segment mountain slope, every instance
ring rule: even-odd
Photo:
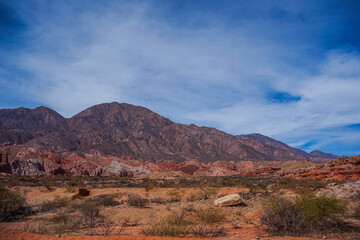
[[[34,109],[21,108],[0,110],[0,143],[7,142],[21,144],[27,147],[33,147],[58,151],[96,152],[101,155],[130,156],[136,159],[151,160],[180,160],[193,159],[205,162],[214,162],[218,160],[238,161],[243,160],[260,161],[281,160],[304,160],[312,157],[307,153],[298,149],[292,148],[283,143],[259,134],[255,134],[234,136],[214,128],[202,127],[175,123],[144,107],[123,103],[112,102],[93,106],[67,119],[49,108],[41,107]]]
[[[340,156],[329,153],[327,153],[317,150],[313,150],[315,151],[310,152],[311,157],[316,158],[331,159],[335,159],[340,158]]]

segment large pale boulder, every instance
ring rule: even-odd
[[[214,205],[219,206],[231,206],[240,205],[244,204],[243,199],[241,198],[239,194],[230,194],[215,200],[214,203]]]

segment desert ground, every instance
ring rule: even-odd
[[[5,190],[23,197],[27,210],[16,216],[11,216],[0,223],[0,239],[158,239],[174,239],[170,237],[196,238],[241,239],[359,239],[359,225],[360,181],[353,180],[349,181],[299,180],[257,176],[236,178],[224,177],[215,177],[184,179],[175,178],[157,179],[140,178],[136,179],[127,178],[63,177],[21,177],[20,176],[2,176],[2,183],[6,184]],[[294,199],[305,194],[303,192],[317,196],[335,196],[346,208],[346,212],[341,216],[348,227],[340,228],[316,230],[309,232],[301,232],[291,231],[279,232],[269,231],[263,219],[269,199],[278,198]],[[214,206],[214,200],[231,194],[238,194],[240,200],[233,206]],[[86,189],[90,191],[88,196],[81,196],[79,189]],[[119,187],[120,182],[126,187]]]

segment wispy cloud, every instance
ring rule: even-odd
[[[360,122],[360,96],[360,55],[356,50],[340,46],[336,49],[328,49],[317,54],[313,54],[319,43],[312,38],[324,23],[313,21],[316,17],[306,15],[306,5],[286,3],[280,4],[261,4],[261,8],[255,10],[251,3],[247,6],[252,12],[248,13],[245,8],[237,21],[224,15],[224,21],[208,12],[200,14],[194,10],[186,16],[177,15],[177,20],[156,16],[155,12],[163,10],[152,2],[108,2],[84,5],[68,2],[51,4],[46,1],[35,1],[31,7],[27,4],[18,4],[18,11],[27,26],[25,34],[26,47],[10,61],[16,68],[31,74],[25,78],[18,77],[11,83],[30,99],[48,105],[68,117],[89,106],[103,102],[117,101],[143,105],[178,122],[193,123],[213,126],[234,134],[259,132],[300,146],[315,139],[317,143],[305,148],[310,151],[314,146],[329,150],[330,145],[348,138],[360,142],[360,137],[338,127]]]

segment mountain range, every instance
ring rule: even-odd
[[[256,133],[252,134],[235,136],[210,127],[199,127],[193,124],[188,125],[176,123],[146,108],[125,103],[112,102],[96,105],[86,109],[70,118],[65,118],[55,111],[49,108],[41,106],[34,109],[22,108],[0,110],[0,144],[15,144],[27,147],[35,147],[43,150],[90,153],[96,153],[102,156],[110,155],[119,157],[124,156],[129,156],[134,159],[149,160],[174,160],[179,162],[191,159],[206,162],[214,162],[219,160],[238,161],[276,161],[323,159],[334,159],[338,156],[317,151],[309,153],[289,146],[272,138]]]

